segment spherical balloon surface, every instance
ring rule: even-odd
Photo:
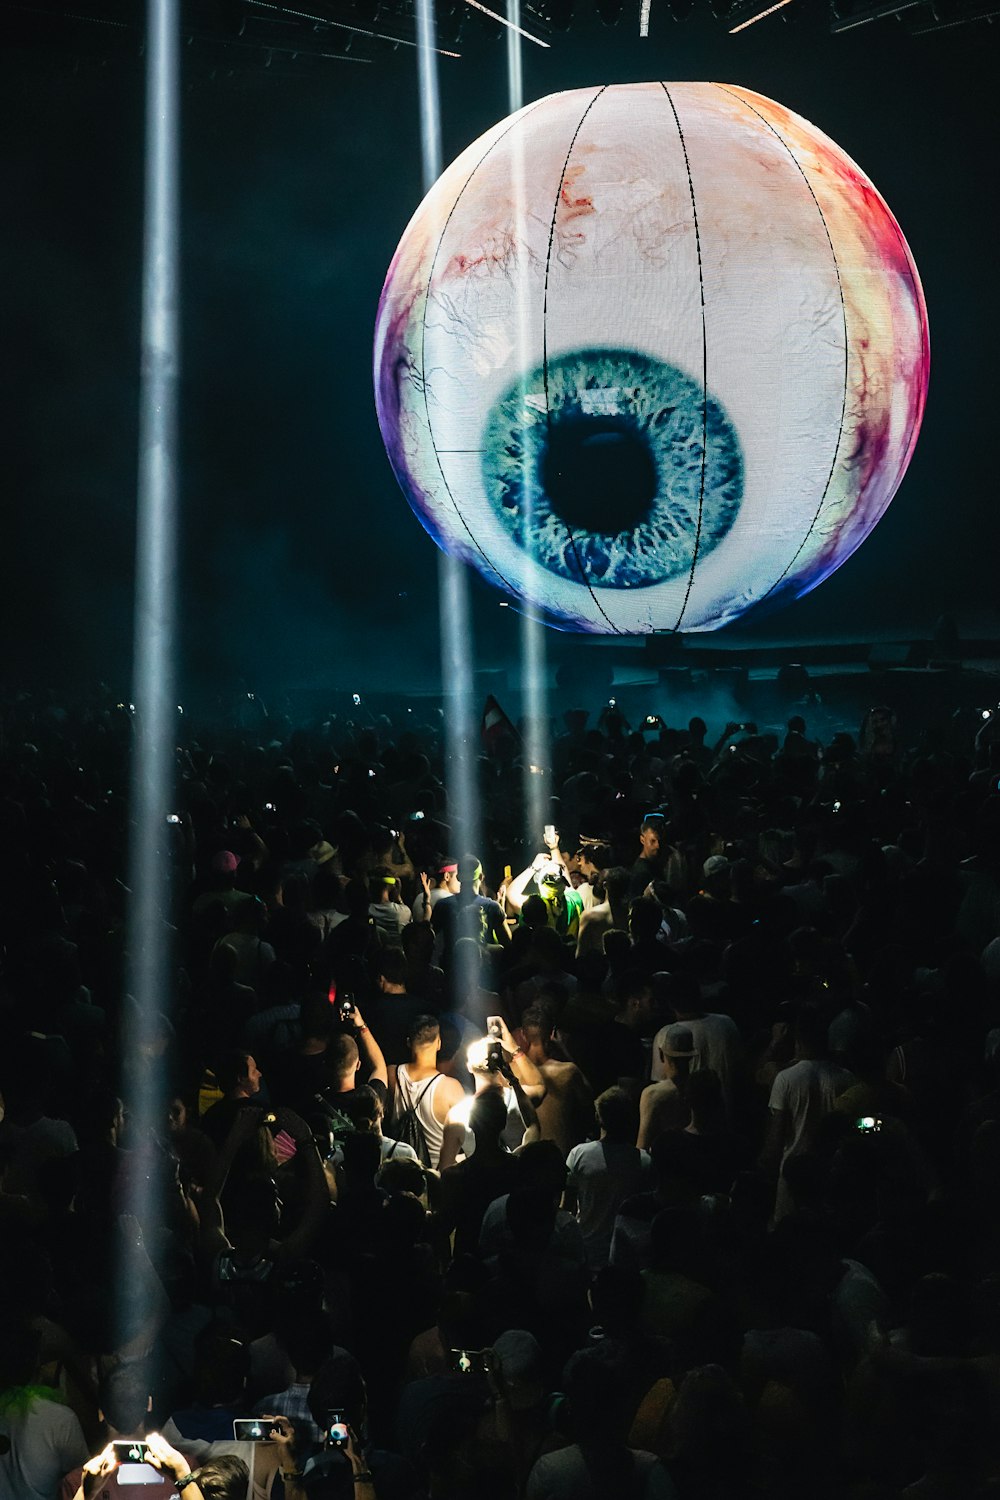
[[[466,560],[513,599],[526,601],[566,628],[605,633],[711,630],[740,618],[751,606],[799,597],[822,581],[860,545],[884,512],[906,471],[921,421],[930,369],[926,311],[915,264],[896,221],[872,183],[836,144],[802,118],[748,89],[706,83],[653,83],[574,90],[544,98],[494,126],[444,171],[409,223],[389,269],[379,306],[375,346],[376,406],[383,439],[399,483],[424,526],[445,550]]]

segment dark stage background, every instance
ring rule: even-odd
[[[381,446],[370,391],[372,319],[387,264],[420,192],[416,54],[409,49],[303,71],[288,59],[237,58],[213,72],[195,44],[185,50],[183,177],[184,230],[183,527],[180,586],[184,690],[243,678],[258,686],[322,682],[373,669],[430,685],[437,672],[436,550],[399,494]],[[931,321],[932,372],[928,408],[913,462],[886,517],[859,553],[814,593],[753,631],[790,641],[927,634],[941,611],[954,611],[967,632],[998,635],[996,575],[1000,536],[994,483],[1000,325],[996,287],[997,28],[983,24],[916,39],[888,20],[836,37],[802,1],[734,38],[706,12],[677,25],[654,0],[651,38],[640,42],[632,6],[616,30],[603,27],[583,0],[574,27],[546,52],[525,43],[525,101],[558,89],[608,81],[708,79],[743,84],[782,101],[828,132],[872,177],[903,227],[921,273]],[[0,228],[0,305],[5,517],[0,569],[6,681],[62,685],[96,678],[124,682],[130,658],[142,180],[142,63],[135,36],[53,29],[51,46],[8,37],[0,62],[0,110],[4,192]],[[445,160],[506,112],[505,44],[468,26],[460,60],[440,63]],[[517,622],[473,576],[476,657],[483,666],[515,659]]]

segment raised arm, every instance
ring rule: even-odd
[[[491,1016],[487,1018],[488,1029],[492,1032],[494,1026],[499,1026],[500,1040],[508,1059],[513,1076],[523,1088],[527,1096],[539,1102],[545,1096],[546,1088],[544,1077],[536,1065],[518,1044],[501,1016]]]
[[[368,1069],[367,1081],[377,1080],[387,1087],[388,1083],[387,1067],[384,1056],[376,1040],[364,1020],[359,1009],[355,1005],[351,1020],[356,1032],[356,1038],[363,1062]]]
[[[539,853],[528,867],[522,871],[507,884],[506,891],[506,907],[515,914],[520,913],[525,899],[524,891],[527,885],[531,880],[540,866],[549,862],[549,854]]]

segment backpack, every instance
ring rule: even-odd
[[[416,1099],[414,1104],[405,1108],[393,1121],[392,1132],[395,1139],[411,1147],[422,1165],[429,1168],[431,1161],[424,1132],[417,1114],[417,1110],[421,1101],[439,1074],[435,1073],[427,1081]]]

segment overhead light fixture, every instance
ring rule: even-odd
[[[389,42],[395,46],[404,45],[415,48],[418,44],[414,41],[351,25],[334,19],[328,16],[320,16],[275,3],[271,0],[248,0],[248,3],[257,7],[281,14],[309,20],[321,26],[333,28]],[[458,59],[462,55],[455,52],[435,48],[439,55]]]
[[[935,21],[930,24],[912,28],[909,33],[912,36],[921,36],[985,20],[989,21],[1000,13],[995,5],[985,10],[974,11],[970,13],[956,15],[947,19],[938,17]],[[933,6],[935,13],[938,7]]]
[[[789,4],[791,0],[776,0],[776,2],[749,17],[730,29],[729,34],[734,35],[759,21],[764,19]]]
[[[926,0],[891,0],[891,3],[870,7],[839,17],[834,13],[831,17],[830,30],[832,34],[839,34],[880,19],[891,17],[923,5]]]
[[[480,0],[465,0],[465,3],[471,6],[495,21],[501,24],[542,48],[550,48],[549,43],[535,36],[523,28],[508,19],[504,16],[482,4]]]

